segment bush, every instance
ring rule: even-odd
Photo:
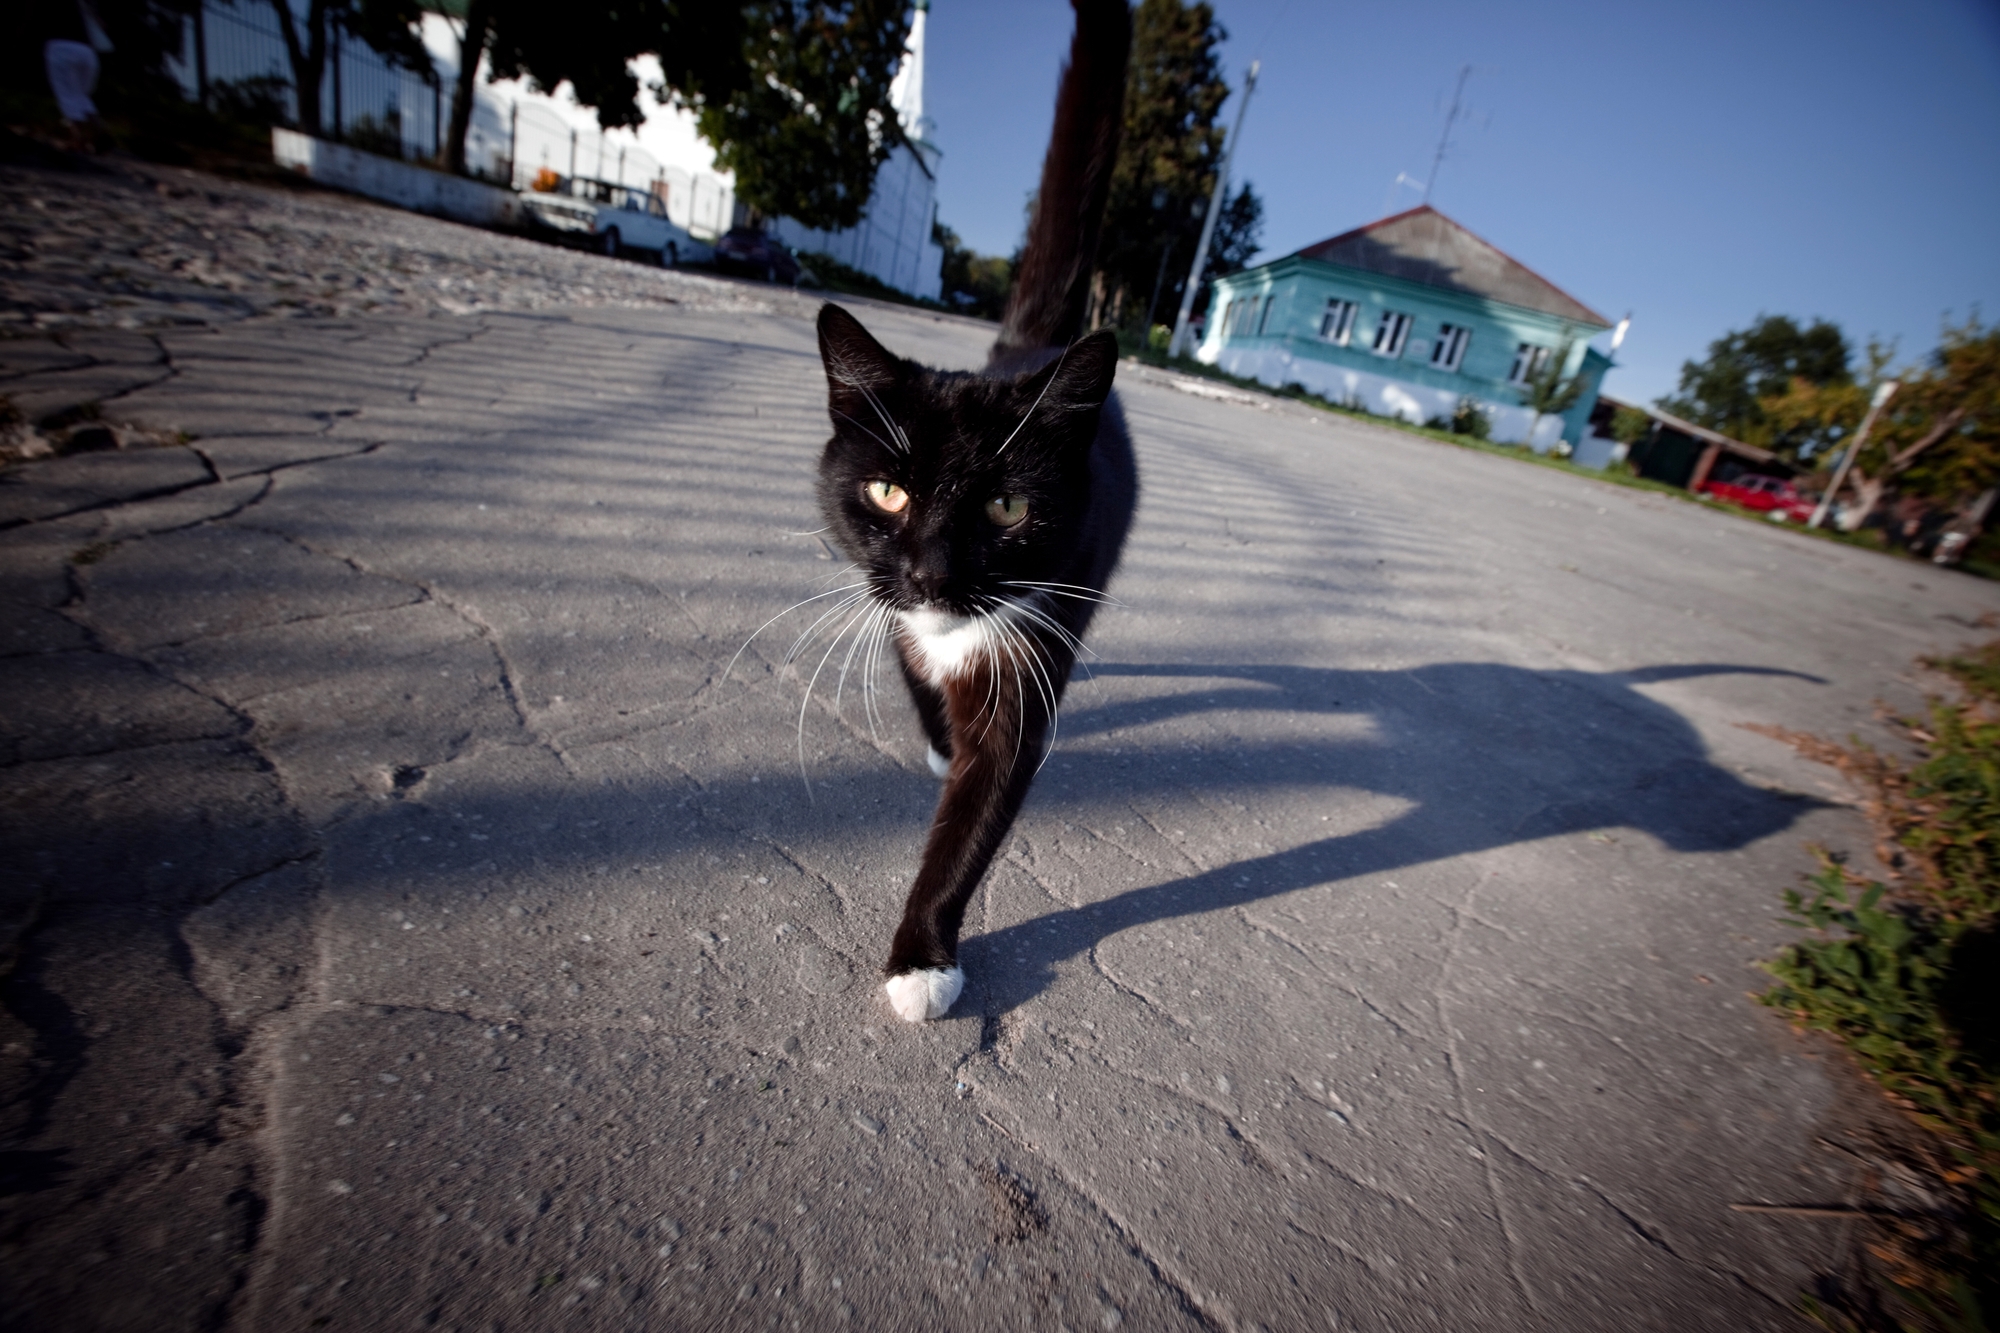
[[[404,151],[400,112],[391,110],[380,120],[365,114],[349,124],[345,132],[345,142],[358,150],[401,161]]]
[[[1979,1311],[2000,1294],[2000,1173],[2000,995],[1995,995],[1994,940],[2000,917],[2000,641],[1966,656],[1929,662],[1959,682],[1962,698],[1932,701],[1928,718],[1902,720],[1925,757],[1911,769],[1873,751],[1771,730],[1811,757],[1833,764],[1862,786],[1896,884],[1867,881],[1829,856],[1805,892],[1786,892],[1792,923],[1810,934],[1765,965],[1777,980],[1762,1001],[1842,1041],[1869,1074],[1924,1126],[1942,1136],[1957,1164],[1940,1180],[1938,1192],[1963,1205],[1943,1239],[1907,1219],[1888,1219],[1871,1251],[1887,1263],[1886,1282],[1914,1322],[1853,1324],[1872,1328],[1983,1329]]]
[[[1469,396],[1464,396],[1459,399],[1450,417],[1434,416],[1423,422],[1424,427],[1482,440],[1490,439],[1491,419],[1478,402]]]
[[[290,125],[290,81],[283,76],[268,74],[236,80],[214,80],[209,84],[211,110],[222,119],[265,128]]]
[[[1491,430],[1491,419],[1475,400],[1468,396],[1462,396],[1454,409],[1449,428],[1452,432],[1482,440],[1489,439]]]
[[[1611,436],[1617,442],[1630,445],[1648,433],[1653,425],[1653,418],[1643,410],[1633,407],[1619,407],[1614,413],[1611,425]]]

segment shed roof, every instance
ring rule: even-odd
[[[1610,322],[1502,251],[1426,204],[1301,249],[1299,256],[1478,296],[1599,327],[1609,327]]]
[[[1599,401],[1613,407],[1635,409],[1646,414],[1665,427],[1707,444],[1718,446],[1723,451],[1760,463],[1789,465],[1774,452],[1750,445],[1642,403],[1628,402],[1600,392]]]

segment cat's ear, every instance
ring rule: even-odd
[[[1037,405],[1031,415],[1047,420],[1076,419],[1072,414],[1095,414],[1108,397],[1116,371],[1119,352],[1115,335],[1106,330],[1086,337],[1069,346],[1057,361],[1024,379],[1019,390]]]
[[[830,410],[836,418],[875,423],[881,394],[899,382],[903,363],[874,339],[856,318],[839,306],[828,302],[823,306],[816,323],[821,353],[828,380]]]

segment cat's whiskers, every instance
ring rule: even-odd
[[[1059,730],[1059,708],[1056,701],[1053,682],[1050,678],[1053,662],[1045,658],[1034,638],[1016,629],[1015,633],[1030,651],[1029,665],[1048,710],[1050,730],[1037,765],[1037,775],[1052,752]]]
[[[1051,372],[1050,377],[1021,421],[1002,444],[996,453],[1003,454],[1031,418],[1050,388],[1059,376],[1062,362],[1066,357],[1069,347],[1065,346],[1057,360],[1055,370]]]
[[[886,410],[872,390],[863,383],[843,377],[842,382],[862,394],[890,434],[898,442],[896,446],[892,446],[876,437],[885,447],[898,448],[905,454],[911,453],[911,446],[907,436]]]
[[[900,447],[884,440],[877,434],[863,423],[852,417],[837,411],[833,414],[846,421],[892,452],[902,452]]]
[[[872,609],[858,611],[834,634],[806,686],[797,723],[797,743],[801,774],[809,799],[813,800],[806,762],[804,740],[804,721],[817,680],[841,640],[864,616],[872,613]]]
[[[868,597],[869,593],[865,586],[863,591],[856,592],[836,603],[803,631],[793,643],[782,660],[787,665],[794,661],[827,621],[836,618],[852,606]]]
[[[1028,588],[1054,596],[1063,596],[1107,606],[1123,609],[1125,604],[1097,590],[1078,585],[1021,580],[1004,580],[1002,586]]]
[[[1051,631],[1073,652],[1080,656],[1086,654],[1094,656],[1094,652],[1064,626],[1024,599],[1013,599],[1013,605],[1020,612]]]
[[[859,583],[850,584],[828,590],[803,599],[782,611],[765,622],[747,638],[732,657],[721,678],[725,682],[737,661],[755,638],[786,615],[815,601],[841,593],[869,587],[872,580],[864,580]]]
[[[866,641],[871,627],[881,611],[881,604],[878,603],[868,611],[861,623],[861,627],[855,634],[844,657],[837,681],[834,708],[835,715],[839,714],[844,694],[845,683],[856,656]]]
[[[1036,771],[1045,764],[1059,728],[1059,711],[1050,674],[1054,662],[1045,659],[1042,649],[1033,636],[1001,617],[982,612],[981,621],[994,632],[993,642],[1003,649],[1013,670],[1015,689],[1020,711],[1017,723],[1016,760],[1024,737],[1027,722],[1020,668],[1025,665],[1029,673],[1029,682],[1035,686],[1049,714],[1050,733]],[[1015,611],[1032,610],[1017,599],[987,599],[990,605],[1004,605]],[[996,659],[994,677],[998,677]]]

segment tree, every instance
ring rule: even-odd
[[[1559,347],[1551,354],[1528,376],[1520,391],[1523,404],[1532,412],[1532,420],[1526,443],[1531,447],[1541,421],[1546,416],[1563,414],[1576,404],[1584,389],[1584,380],[1581,373],[1567,376],[1563,373],[1575,346],[1573,337],[1565,337]]]
[[[934,223],[933,235],[944,251],[942,270],[942,296],[945,301],[967,313],[994,320],[1001,319],[1013,279],[1013,263],[1005,257],[979,255],[963,246],[956,232],[940,223]]]
[[[688,102],[731,96],[747,82],[749,71],[744,61],[745,11],[741,6],[707,4],[700,0],[622,0],[616,7],[586,6],[572,10],[530,0],[470,0],[464,19],[460,61],[445,148],[446,167],[463,174],[477,73],[483,58],[490,59],[493,78],[522,78],[544,92],[569,81],[579,103],[594,108],[601,127],[637,126],[645,118],[637,99],[639,85],[628,64],[639,55],[657,55],[665,78],[656,93]]]
[[[1817,386],[1850,383],[1850,347],[1837,325],[1820,319],[1803,329],[1788,316],[1761,316],[1746,330],[1729,332],[1711,344],[1705,362],[1684,362],[1677,393],[1656,401],[1663,410],[1745,442],[1768,448],[1794,459],[1807,458],[1824,449],[1828,440],[1807,428],[1778,431],[1762,408],[1763,400],[1784,394],[1795,379]]]
[[[734,6],[694,0],[622,0],[618,6],[568,10],[531,0],[469,0],[446,162],[462,173],[479,56],[490,53],[494,78],[524,77],[545,90],[567,81],[605,128],[639,124],[643,118],[628,61],[644,53],[658,56],[664,74],[655,96],[695,111],[699,131],[716,150],[719,165],[736,173],[736,198],[758,214],[791,216],[810,227],[841,228],[856,223],[872,191],[876,170],[904,137],[888,101],[888,87],[905,49],[904,0],[760,0]]]
[[[1260,247],[1263,206],[1247,180],[1224,205],[1219,215],[1202,277],[1204,286],[1217,277],[1239,272],[1246,268]]]
[[[1221,76],[1216,47],[1228,37],[1208,3],[1183,4],[1181,0],[1143,0],[1135,11],[1119,152],[1113,172],[1098,253],[1098,269],[1093,286],[1095,325],[1154,321],[1160,309],[1176,302],[1205,217],[1223,146],[1224,130],[1215,123],[1230,90]],[[1230,203],[1241,235],[1247,229],[1251,249],[1232,253],[1239,269],[1253,251],[1261,206],[1246,185]],[[1210,272],[1236,270],[1214,267],[1230,215],[1224,214],[1211,249]]]
[[[808,227],[835,229],[854,226],[869,201],[877,169],[904,137],[888,98],[889,86],[905,49],[905,0],[762,0],[747,7],[747,36],[741,48],[745,75],[726,97],[705,89],[694,98],[700,132],[716,150],[718,165],[735,172],[737,198],[759,215],[789,215]]]
[[[1957,500],[2000,483],[2000,326],[1984,329],[1976,315],[1960,326],[1945,325],[1939,346],[1922,365],[1904,373],[1900,390],[1887,406],[1848,476],[1857,497],[1841,521],[1844,529],[1855,532],[1873,516],[1892,487],[1936,501]]]
[[[419,34],[422,6],[415,0],[310,0],[302,34],[291,0],[270,0],[292,70],[297,122],[301,131],[316,136],[321,133],[321,91],[335,29],[360,38],[390,62],[435,78],[435,71]]]

